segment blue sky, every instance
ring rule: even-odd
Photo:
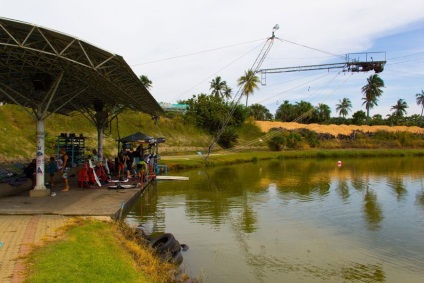
[[[236,93],[237,80],[252,65],[259,53],[260,48],[271,33],[275,23],[281,27],[276,33],[277,38],[261,68],[297,66],[344,61],[328,54],[342,55],[355,52],[385,51],[388,61],[384,72],[380,74],[387,85],[377,107],[369,113],[388,115],[391,107],[399,99],[403,99],[409,104],[408,115],[420,114],[421,108],[415,103],[415,94],[424,90],[424,0],[371,0],[346,1],[340,0],[299,0],[295,1],[265,0],[261,1],[221,0],[148,1],[124,0],[119,2],[108,0],[74,1],[30,0],[0,0],[0,16],[32,23],[66,33],[124,57],[137,75],[147,75],[153,82],[152,95],[160,102],[174,103],[178,100],[190,98],[194,94],[209,93],[210,80],[220,75]],[[321,71],[267,76],[267,86],[261,86],[249,100],[249,104],[261,103],[273,113],[285,99],[293,103],[304,100],[313,104],[326,103],[332,110],[332,116],[337,116],[335,106],[339,100],[348,97],[352,102],[354,111],[363,110],[361,88],[372,73],[356,74]],[[285,40],[328,52],[320,52],[289,43]]]

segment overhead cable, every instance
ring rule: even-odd
[[[301,44],[297,43],[284,39],[276,38],[282,42],[287,42],[296,45],[309,49],[320,52],[337,57],[344,59],[345,59],[345,55],[340,55],[336,54],[326,51],[321,50],[316,48],[311,47]]]
[[[222,47],[210,49],[205,50],[191,53],[187,54],[170,57],[157,60],[151,61],[146,62],[132,65],[130,66],[132,67],[149,64],[165,61],[170,60],[186,57],[195,55],[224,49],[242,45],[251,43],[253,42],[262,41],[265,39],[258,39],[252,41],[240,43],[238,44],[230,45]]]

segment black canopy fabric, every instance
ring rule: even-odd
[[[163,143],[165,142],[165,138],[164,137],[160,137],[158,138],[152,137],[140,132],[136,132],[138,133],[135,133],[126,137],[122,138],[118,140],[119,144],[121,143],[125,145],[125,144],[130,143],[147,143],[151,145],[156,144]]]
[[[154,138],[140,132],[136,132],[138,133],[135,133],[126,137],[119,139],[118,141],[123,143],[134,142],[147,141],[152,139]]]

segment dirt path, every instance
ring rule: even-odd
[[[359,130],[365,132],[374,132],[379,130],[383,130],[391,132],[402,131],[424,134],[424,129],[416,126],[411,127],[403,126],[395,126],[391,127],[387,126],[367,126],[345,125],[330,125],[308,124],[301,124],[293,122],[279,122],[257,121],[257,125],[260,127],[262,131],[267,132],[272,128],[277,128],[281,127],[290,130],[304,128],[314,131],[318,133],[327,133],[336,136],[339,134],[347,135],[351,134],[355,130]]]

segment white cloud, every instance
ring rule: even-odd
[[[143,63],[260,39],[269,38],[274,24],[279,24],[281,29],[276,32],[277,37],[336,54],[369,51],[381,40],[393,35],[390,45],[386,44],[383,48],[396,47],[397,56],[423,51],[422,45],[416,45],[418,38],[411,42],[394,42],[405,32],[412,29],[424,30],[424,0],[395,1],[391,0],[355,1],[329,0],[315,1],[311,0],[285,1],[278,0],[248,1],[234,0],[216,1],[123,1],[119,2],[106,0],[88,1],[48,1],[0,0],[0,16],[28,22],[54,29],[77,37],[123,57],[138,75],[147,75],[153,82],[152,94],[158,101],[175,102],[170,99],[185,99],[202,92],[209,92],[209,82],[218,74],[236,91],[236,81],[254,62],[259,50],[248,51],[260,45],[260,41],[221,50],[147,64]],[[265,61],[263,67],[306,65],[324,63],[328,58],[325,54],[285,42],[276,41],[268,58],[311,58],[307,59],[270,59]],[[401,79],[393,80],[388,71],[385,93],[415,94],[424,88],[422,81],[411,83]],[[361,104],[360,88],[366,81],[367,73],[347,88],[334,94],[336,103],[344,93],[360,101],[353,104]],[[265,86],[252,96],[250,103],[260,101],[279,93]],[[300,87],[289,95],[292,100],[299,101],[305,97],[305,88]],[[422,64],[411,63],[407,69],[414,73],[423,73]],[[394,105],[395,99],[385,97],[379,104],[388,109],[387,105]],[[286,97],[282,95],[265,102],[275,106],[278,99],[281,104]],[[295,86],[301,82],[294,82],[280,87],[280,92]],[[395,71],[406,66],[401,64],[386,69]],[[408,101],[411,115],[414,101]],[[305,77],[311,74],[297,73],[298,77]],[[270,82],[278,83],[276,78],[269,78]],[[361,109],[360,105],[353,105],[356,110]],[[390,81],[396,82],[395,86],[389,86]],[[317,83],[311,86],[315,88],[321,86]],[[335,114],[335,106],[329,104]],[[330,93],[334,87],[326,90]],[[315,100],[326,99],[320,97]]]

